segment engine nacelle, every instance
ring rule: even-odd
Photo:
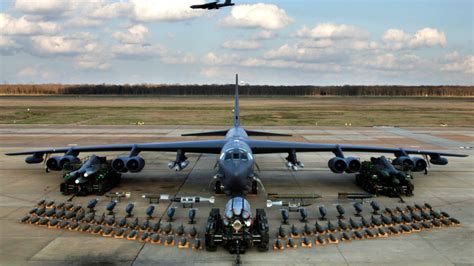
[[[64,155],[66,156],[62,156],[59,162],[59,166],[62,168],[63,168],[65,164],[77,164],[81,163],[81,160],[75,156],[69,155]]]
[[[408,156],[400,156],[398,157],[392,161],[392,164],[395,165],[399,165],[401,166],[406,165],[412,168],[414,167],[414,161]]]
[[[143,169],[145,165],[145,161],[142,157],[138,156],[134,156],[134,157],[129,158],[127,162],[126,163],[126,168],[131,172],[139,172]]]
[[[448,160],[445,158],[438,155],[430,155],[430,162],[435,165],[446,165],[448,164]]]
[[[111,164],[113,169],[118,172],[124,173],[128,171],[127,167],[127,163],[129,159],[129,157],[127,156],[121,156],[114,159]]]
[[[348,166],[346,161],[345,158],[338,157],[334,157],[328,161],[328,166],[331,171],[335,173],[340,173],[344,172],[347,168]]]
[[[30,156],[28,156],[25,160],[25,162],[29,164],[35,164],[40,163],[44,161],[43,155],[39,156],[34,154]]]
[[[413,161],[414,165],[412,169],[412,171],[416,172],[423,171],[427,168],[427,162],[423,158],[417,157],[411,157],[412,161]]]
[[[62,168],[60,164],[60,162],[62,158],[62,156],[52,156],[54,157],[50,157],[46,162],[46,165],[48,169],[56,171],[58,171],[62,170]]]
[[[360,171],[361,167],[361,163],[359,159],[352,157],[348,157],[346,158],[345,159],[347,165],[346,172],[347,173],[355,173]]]

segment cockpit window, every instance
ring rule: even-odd
[[[221,155],[221,159],[230,160],[248,160],[252,159],[250,154],[248,154],[245,150],[241,149],[230,149],[226,151]]]
[[[239,160],[240,158],[240,153],[236,152],[235,151],[232,155],[233,160]]]

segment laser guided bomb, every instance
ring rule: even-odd
[[[269,246],[269,227],[265,211],[262,209],[256,209],[256,216],[252,217],[250,206],[247,200],[241,197],[234,197],[228,201],[225,207],[224,214],[221,216],[219,208],[213,208],[210,213],[208,219],[205,236],[205,242],[206,250],[211,251],[215,251],[218,245],[222,245],[228,249],[230,253],[242,254],[249,248],[256,245],[259,251],[267,251]]]
[[[372,157],[370,161],[363,162],[360,170],[356,177],[356,183],[366,191],[373,194],[381,194],[394,197],[402,194],[409,196],[413,195],[414,186],[412,182],[413,177],[412,172],[426,169],[426,161],[420,158],[413,161],[410,157],[399,157],[391,163],[386,157],[382,156],[377,158]]]
[[[60,186],[60,191],[66,195],[70,194],[83,195],[87,195],[91,193],[95,193],[101,195],[108,191],[120,183],[121,174],[113,170],[110,164],[106,159],[106,157],[101,157],[94,155],[92,155],[83,161],[82,165],[80,160],[71,159],[63,163],[65,158],[59,161],[59,165],[65,170],[63,175],[64,181]],[[51,157],[48,162],[52,159]]]

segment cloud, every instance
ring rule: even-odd
[[[441,71],[454,72],[466,74],[470,74],[470,75],[474,74],[474,55],[470,55],[464,56],[460,55],[456,50],[455,52],[448,54],[444,57],[443,63],[441,67]]]
[[[218,67],[206,67],[201,69],[200,74],[206,77],[211,78],[217,77],[228,74],[227,72],[228,71]]]
[[[16,19],[5,13],[0,13],[0,32],[4,35],[23,35],[46,34],[53,34],[59,31],[60,27],[55,23],[51,22],[39,21],[33,21],[29,19],[25,16]]]
[[[116,58],[123,59],[132,60],[151,59],[162,56],[166,53],[166,49],[162,46],[158,44],[122,44],[116,45],[111,47],[111,51]]]
[[[149,30],[144,25],[140,24],[129,27],[126,32],[114,32],[113,37],[123,43],[135,44],[143,42],[149,34]]]
[[[110,68],[111,64],[106,62],[102,59],[99,57],[91,55],[82,55],[84,56],[79,56],[76,61],[76,67],[83,70],[106,70]]]
[[[188,53],[184,54],[178,53],[177,54],[171,55],[163,55],[161,61],[168,64],[192,64],[196,62],[197,60],[195,55]]]
[[[15,9],[22,12],[30,14],[53,14],[60,13],[67,10],[69,7],[69,0],[33,0],[35,1],[29,0],[16,0],[14,6]]]
[[[447,42],[444,32],[441,32],[436,29],[432,28],[424,28],[422,29],[417,31],[413,37],[410,41],[410,46],[415,47],[428,47],[437,46],[437,45],[442,47],[446,46]]]
[[[397,55],[390,53],[384,53],[386,54],[375,55],[363,58],[352,63],[355,65],[364,66],[368,68],[380,70],[393,71],[400,71],[413,70],[421,63],[421,59],[417,56],[413,54],[407,54]]]
[[[267,4],[259,3],[250,5],[246,4],[238,5],[232,8],[231,14],[220,21],[219,24],[225,27],[248,28],[261,28],[269,30],[274,30],[283,28],[293,22],[293,19],[287,15],[285,11],[277,6],[272,4]]]
[[[221,47],[228,49],[237,50],[255,50],[260,48],[260,44],[258,42],[251,40],[235,40],[231,41],[225,41],[225,42],[221,44]]]
[[[351,25],[340,24],[328,23],[322,23],[317,25],[311,29],[305,26],[296,31],[296,37],[307,38],[313,38],[318,39],[316,38],[336,39],[347,38],[364,39],[368,37],[369,35],[368,31],[359,27]]]
[[[84,28],[97,27],[102,25],[103,23],[103,21],[98,19],[94,19],[85,17],[73,17],[65,22],[65,26],[75,28]]]
[[[240,61],[240,57],[236,55],[232,54],[217,54],[212,52],[208,52],[205,56],[204,55],[201,61],[205,64],[210,65],[230,65],[235,64]]]
[[[21,45],[20,45],[12,38],[7,36],[1,35],[0,36],[0,54],[5,55],[10,55],[14,54],[21,49]]]
[[[257,40],[267,40],[272,39],[278,36],[277,35],[275,32],[267,30],[263,30],[263,31],[256,32],[256,33],[252,35],[252,39]]]
[[[76,37],[72,36],[47,36],[42,35],[38,36],[31,37],[32,44],[32,48],[34,53],[41,56],[56,56],[77,55],[83,53],[96,53],[100,51],[100,46],[97,42],[86,39],[80,38],[81,35]]]
[[[23,79],[30,78],[34,78],[51,79],[57,77],[56,73],[39,65],[38,65],[34,67],[26,67],[19,70],[16,74],[17,77]]]
[[[382,36],[382,40],[388,49],[396,50],[412,48],[431,47],[437,46],[444,47],[447,45],[447,40],[445,34],[436,29],[432,28],[425,28],[418,30],[415,34],[411,35],[399,29],[390,29],[384,32]]]
[[[133,9],[133,4],[128,2],[117,2],[115,3],[111,3],[102,5],[98,7],[92,12],[89,15],[90,17],[98,19],[112,19],[120,17],[129,15],[130,13]]]
[[[191,10],[190,5],[204,3],[204,0],[181,0],[177,1],[163,0],[132,0],[131,2],[133,5],[133,18],[139,21],[179,21],[191,19],[203,15],[205,11],[192,9]]]

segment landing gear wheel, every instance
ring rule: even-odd
[[[215,188],[214,190],[215,194],[223,194],[222,188],[221,185],[221,181],[217,180],[215,183]]]
[[[252,181],[251,194],[255,194],[255,196],[258,192],[258,185],[257,181]]]
[[[222,222],[220,217],[219,210],[218,208],[213,208],[210,213],[208,219],[207,225],[206,226],[205,243],[206,251],[216,251],[217,249],[217,245],[215,241],[215,235],[220,233],[221,223]]]
[[[414,187],[413,183],[409,182],[407,186],[407,188],[406,192],[407,196],[413,196]]]

